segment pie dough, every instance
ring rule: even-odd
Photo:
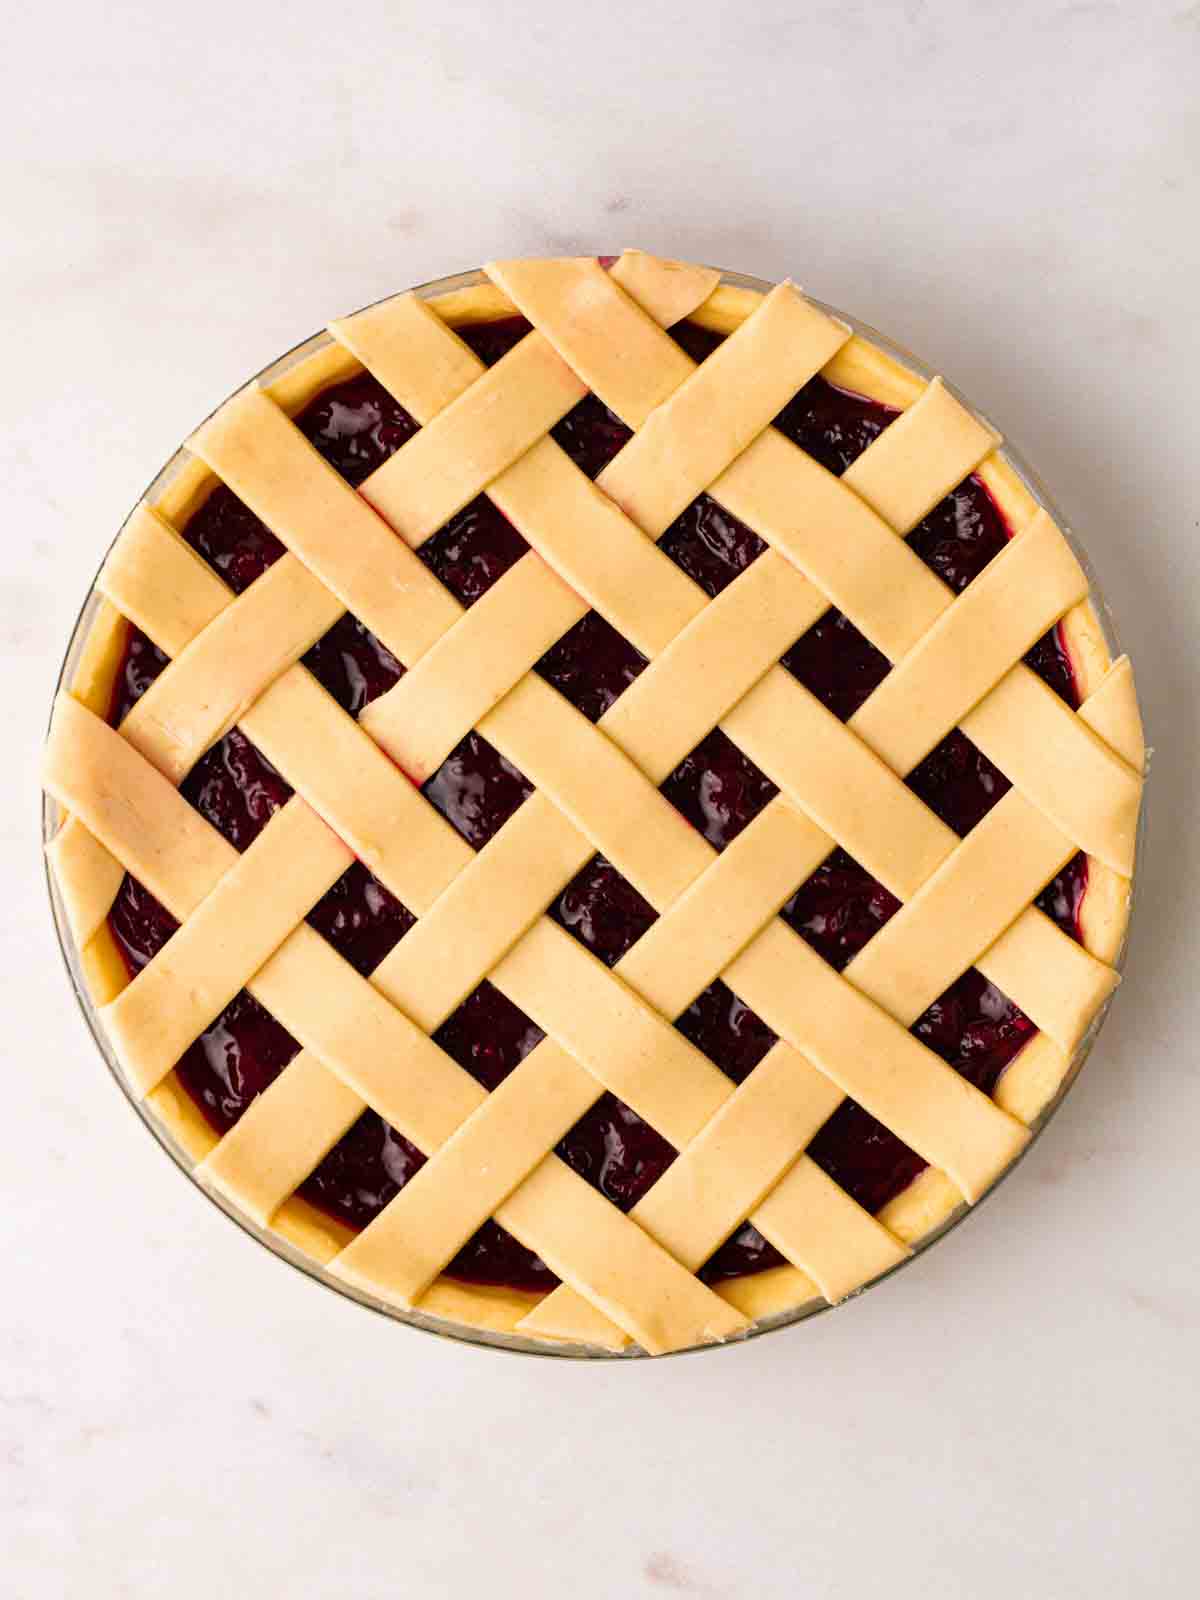
[[[253,1220],[370,1297],[457,1324],[615,1350],[635,1341],[652,1354],[730,1337],[815,1299],[838,1301],[900,1262],[962,1203],[977,1200],[1020,1152],[1114,984],[1132,877],[1144,750],[1129,662],[1111,661],[1072,547],[1002,454],[999,437],[937,379],[927,383],[783,283],[763,297],[700,268],[627,251],[608,271],[595,260],[495,262],[478,284],[429,301],[405,294],[331,326],[332,339],[272,384],[239,392],[189,442],[192,460],[123,530],[97,581],[103,599],[73,682],[54,709],[44,783],[65,817],[49,851],[69,927],[124,1074],[196,1163],[197,1176]],[[173,1062],[244,986],[302,1043],[301,1051],[219,1141],[173,1081]],[[917,1015],[973,964],[1039,1026],[988,1099],[907,1031]],[[294,1191],[369,1105],[430,1159],[360,1234],[317,1214]],[[423,426],[355,492],[288,420],[322,388],[366,368]],[[840,975],[776,917],[784,900],[840,844],[904,905]],[[681,1152],[626,1217],[552,1153],[561,1136],[609,1088]],[[201,754],[236,723],[296,792],[241,857],[177,793]],[[666,800],[657,786],[714,727],[749,755],[781,791],[720,855]],[[861,1209],[803,1151],[847,1094],[927,1159],[931,1166],[876,1218]],[[537,791],[477,855],[414,788],[475,728],[531,779]],[[781,407],[816,372],[903,413],[838,479],[769,426]],[[956,599],[902,538],[970,472],[986,483],[1015,536]],[[368,980],[357,975],[302,919],[356,856],[419,920]],[[592,608],[649,657],[650,665],[594,725],[529,668]],[[894,664],[881,685],[844,725],[777,662],[832,603]],[[660,915],[611,971],[544,915],[556,894],[600,850]],[[466,611],[414,553],[450,516],[485,491],[531,549]],[[428,1037],[485,976],[548,1035],[490,1095]],[[176,532],[217,480],[228,484],[289,552],[237,598]],[[956,725],[1013,781],[1010,791],[962,841],[902,781]],[[654,542],[701,491],[755,530],[770,548],[711,602]],[[405,664],[406,675],[354,720],[312,678],[300,658],[348,610]],[[780,1038],[738,1088],[669,1024],[719,976]],[[452,1283],[441,1270],[490,1216],[546,1261],[563,1285],[543,1299]],[[104,919],[127,870],[183,923],[179,934],[128,982]],[[589,389],[635,432],[592,484],[548,434]],[[172,659],[116,732],[104,720],[127,618]],[[708,1287],[695,1272],[747,1216],[792,1265]],[[1078,945],[1032,904],[1044,885],[1081,848],[1090,873]],[[1085,699],[1074,713],[1021,661],[1034,641],[1060,622]],[[535,330],[487,369],[452,330],[516,310]],[[662,330],[685,315],[730,337],[699,367]]]

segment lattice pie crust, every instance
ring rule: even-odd
[[[268,387],[240,391],[190,441],[188,466],[128,520],[97,581],[104,600],[73,683],[55,709],[44,781],[67,817],[49,852],[89,985],[128,1081],[196,1159],[199,1178],[349,1284],[435,1318],[542,1339],[661,1352],[738,1335],[758,1319],[820,1297],[836,1302],[891,1267],[962,1202],[976,1200],[1019,1153],[1112,987],[1132,873],[1144,749],[1128,660],[1111,662],[1072,548],[999,451],[1000,439],[939,381],[924,382],[782,283],[767,295],[721,285],[715,272],[627,251],[609,271],[590,259],[497,262],[479,285],[429,300],[405,294],[331,326],[332,341]],[[219,1142],[172,1077],[173,1063],[243,986],[301,1042],[303,1049]],[[916,1017],[973,963],[1039,1026],[989,1100],[907,1032]],[[425,1166],[357,1236],[294,1197],[298,1186],[368,1105],[430,1156]],[[327,466],[289,420],[320,389],[366,368],[423,426],[355,492]],[[837,843],[905,904],[842,974],[832,971],[775,913]],[[630,1215],[623,1215],[553,1154],[555,1143],[608,1088],[682,1152]],[[717,725],[781,790],[720,856],[665,800],[656,786]],[[296,791],[240,857],[176,788],[202,753],[237,723]],[[878,1218],[866,1213],[803,1153],[845,1095],[865,1106],[931,1164]],[[473,727],[531,779],[537,791],[476,855],[415,788]],[[900,538],[971,471],[980,474],[1015,535],[957,600]],[[781,407],[815,373],[904,411],[839,480],[768,425]],[[360,977],[303,919],[356,855],[420,920],[369,979]],[[652,661],[595,726],[528,669],[592,607]],[[781,654],[833,603],[894,665],[845,726],[778,664]],[[467,612],[413,551],[483,490],[532,549]],[[660,916],[611,971],[543,913],[596,850],[606,855]],[[548,1035],[490,1096],[429,1037],[485,975]],[[175,531],[219,479],[230,486],[290,552],[237,599]],[[900,780],[957,725],[1014,785],[961,842]],[[770,549],[712,601],[654,543],[702,490],[759,533]],[[406,676],[354,720],[311,677],[299,659],[348,609],[406,665]],[[780,1038],[736,1089],[669,1021],[719,976]],[[564,1282],[546,1298],[468,1287],[438,1275],[489,1216],[538,1253]],[[104,920],[127,869],[183,924],[164,950],[129,983]],[[591,389],[635,432],[593,485],[559,448],[548,430]],[[116,732],[103,720],[127,618],[173,659]],[[747,1216],[792,1265],[708,1288],[695,1272]],[[1081,848],[1090,858],[1080,946],[1032,905],[1044,885]],[[1021,662],[1034,640],[1061,620],[1084,700],[1076,714]],[[517,309],[536,330],[487,370],[451,330]],[[731,335],[699,368],[662,330],[684,315]]]

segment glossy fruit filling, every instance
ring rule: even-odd
[[[176,1075],[216,1132],[226,1132],[299,1049],[285,1028],[243,991],[184,1054]],[[1035,1028],[1012,1003],[977,972],[970,969],[915,1023],[912,1032],[987,1094]],[[423,1153],[369,1110],[328,1153],[299,1191],[303,1198],[353,1229],[368,1224],[422,1164]],[[307,439],[355,487],[417,431],[417,424],[377,382],[365,374],[321,393],[295,420]],[[899,902],[839,848],[797,890],[781,912],[786,922],[835,968],[842,969],[896,910]],[[623,1210],[635,1204],[674,1159],[675,1149],[614,1096],[605,1092],[557,1146],[561,1157]],[[719,851],[733,839],[776,793],[773,783],[717,729],[694,749],[661,786],[665,796]],[[181,787],[185,796],[236,848],[243,851],[292,792],[286,781],[236,727],[200,759]],[[531,783],[480,736],[472,732],[423,786],[424,795],[473,847],[481,849],[531,793]],[[809,1155],[865,1207],[876,1213],[908,1185],[925,1163],[859,1106],[846,1100],[816,1136]],[[597,720],[647,664],[641,654],[598,614],[591,612],[546,653],[535,669],[588,718]],[[307,921],[362,974],[369,974],[413,925],[413,915],[357,862],[314,907]],[[972,476],[951,493],[909,537],[913,549],[955,592],[963,590],[1004,545],[1009,531],[983,485]],[[843,615],[831,609],[783,657],[786,668],[843,721],[885,677],[890,664]],[[614,964],[655,920],[655,912],[609,862],[597,855],[561,892],[548,913],[602,961]],[[528,548],[487,497],[479,497],[420,549],[421,558],[466,607],[479,598]],[[780,431],[839,474],[893,421],[895,411],[817,378],[806,385],[775,419]],[[436,1031],[437,1043],[486,1088],[494,1089],[543,1036],[534,1023],[484,981]],[[967,833],[1010,787],[1006,778],[957,729],[923,760],[906,781],[959,835]],[[716,595],[764,551],[763,541],[704,494],[664,534],[661,547],[708,595]],[[185,538],[239,594],[284,552],[281,543],[225,487],[217,487],[182,529]],[[347,614],[305,656],[305,664],[346,711],[355,714],[403,676],[402,664],[361,623]],[[734,1081],[741,1082],[775,1042],[771,1030],[718,980],[691,1004],[674,1025]],[[486,1223],[446,1270],[461,1280],[543,1292],[557,1281],[545,1265],[493,1222]],[[177,924],[140,884],[126,876],[110,915],[110,926],[132,975],[163,947]],[[554,428],[554,439],[593,478],[630,437],[628,428],[590,395]],[[117,724],[168,663],[150,639],[131,627],[114,688],[111,718]],[[746,1222],[702,1269],[709,1281],[779,1265],[778,1253]],[[1087,864],[1079,855],[1048,885],[1037,903],[1076,939]],[[1057,629],[1031,651],[1028,662],[1070,705],[1078,703],[1071,666]],[[516,318],[465,330],[464,339],[490,365],[529,330]],[[720,338],[685,322],[673,336],[698,361]]]

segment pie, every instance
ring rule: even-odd
[[[1113,657],[1076,552],[990,427],[954,396],[783,283],[764,293],[707,269],[629,251],[618,258],[512,261],[354,314],[219,407],[131,516],[103,566],[53,715],[44,774],[57,828],[49,847],[61,923],[125,1085],[208,1189],[281,1249],[360,1297],[454,1332],[583,1350],[664,1352],[734,1337],[855,1291],[892,1268],[1009,1168],[1077,1062],[1114,987],[1128,912],[1145,753],[1130,667]]]

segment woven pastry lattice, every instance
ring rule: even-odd
[[[301,1051],[215,1147],[202,1172],[264,1225],[368,1106],[428,1155],[424,1167],[330,1265],[335,1274],[394,1303],[414,1307],[467,1239],[493,1217],[563,1279],[521,1324],[532,1335],[662,1351],[738,1334],[747,1319],[696,1272],[746,1217],[833,1301],[902,1260],[907,1248],[803,1153],[845,1095],[858,1101],[973,1201],[1022,1149],[1028,1130],[907,1031],[968,966],[980,968],[1068,1058],[1116,977],[1032,904],[1077,850],[1129,878],[1141,777],[1119,734],[1131,679],[1119,661],[1076,713],[1021,662],[1033,642],[1088,594],[1088,580],[1052,519],[1041,510],[956,599],[902,537],[997,446],[996,435],[936,381],[837,479],[769,425],[793,394],[833,358],[850,333],[783,283],[698,367],[663,330],[713,293],[716,274],[628,252],[609,270],[592,260],[499,263],[487,273],[534,329],[488,369],[420,298],[398,297],[330,330],[422,425],[356,492],[328,467],[270,395],[253,387],[232,398],[189,444],[289,551],[237,598],[155,510],[138,509],[105,564],[100,590],[172,659],[117,731],[69,696],[59,697],[50,738],[46,784],[70,816],[51,851],[77,936],[96,930],[127,870],[181,922],[178,933],[101,1013],[131,1086],[145,1096],[243,986],[302,1043]],[[553,1154],[558,1139],[609,1089],[680,1151],[632,1213],[623,1214]],[[904,903],[842,973],[834,972],[776,914],[837,845]],[[177,787],[203,752],[236,723],[296,791],[241,856],[182,798]],[[718,726],[780,791],[720,854],[667,802],[657,785]],[[536,791],[478,853],[441,819],[416,787],[473,728],[528,777]],[[303,919],[356,856],[419,920],[368,979],[357,974]],[[778,662],[832,604],[890,660],[892,669],[847,724],[834,717]],[[531,548],[467,611],[414,552],[478,493],[489,495]],[[598,851],[648,900],[658,919],[611,970],[544,914],[549,903]],[[530,668],[593,608],[651,662],[594,725]],[[429,1037],[485,977],[544,1030],[546,1037],[490,1095]],[[902,781],[954,726],[962,728],[1013,786],[961,840]],[[768,550],[711,601],[655,542],[702,491],[755,531]],[[334,703],[299,659],[348,610],[389,647],[407,671],[355,720]],[[719,977],[780,1039],[737,1088],[671,1022]],[[634,432],[593,484],[548,433],[591,390]]]

